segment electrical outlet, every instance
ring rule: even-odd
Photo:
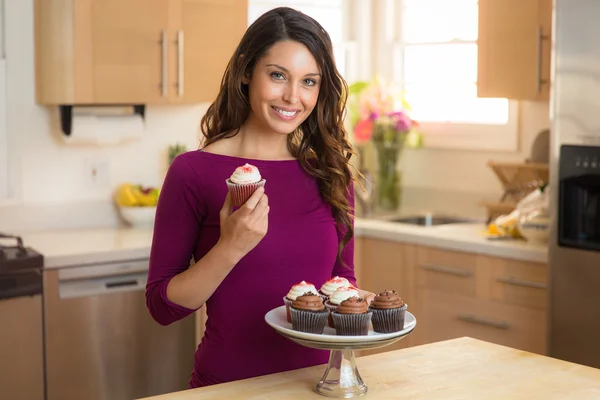
[[[110,168],[108,160],[97,158],[99,159],[86,160],[84,169],[86,186],[90,188],[97,189],[104,189],[110,187],[110,175],[109,168]]]

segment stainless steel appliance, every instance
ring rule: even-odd
[[[43,263],[43,257],[33,249],[24,247],[21,238],[0,234],[2,241],[0,245],[0,398],[9,399],[44,400],[44,361],[42,319],[42,279],[41,270]]]
[[[600,312],[596,309],[600,301],[600,146],[600,65],[600,49],[597,39],[600,35],[600,0],[554,0],[554,16],[551,115],[552,120],[550,169],[552,222],[549,250],[549,279],[548,352],[550,356],[594,367],[600,368],[600,343],[597,338],[600,331]]]
[[[192,369],[195,346],[195,326],[193,318],[187,318],[168,326],[161,326],[151,318],[146,307],[144,291],[147,277],[148,260],[135,260],[126,262],[90,265],[44,271],[44,291],[47,400],[128,400],[182,390],[186,389]]]

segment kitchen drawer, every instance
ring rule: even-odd
[[[424,247],[418,247],[416,271],[417,283],[418,288],[428,289],[474,297],[476,293],[476,278],[477,256],[470,254]]]
[[[496,300],[508,304],[545,310],[547,301],[547,265],[545,264],[519,261],[489,257],[481,257],[480,262],[481,266],[489,271],[489,276],[487,290],[490,299]]]
[[[544,311],[504,304],[494,301],[477,299],[458,295],[429,290],[418,290],[419,313],[416,315],[418,322],[415,332],[419,331],[416,340],[418,344],[422,344],[466,336],[539,354],[545,354],[546,338],[545,333],[546,315]]]

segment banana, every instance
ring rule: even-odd
[[[138,205],[138,198],[135,193],[131,184],[121,184],[117,190],[115,197],[117,204],[129,207]]]
[[[160,189],[156,188],[151,189],[148,193],[143,193],[141,185],[134,185],[126,182],[118,187],[115,193],[115,200],[118,205],[126,207],[144,206],[148,206],[152,207],[157,205]]]

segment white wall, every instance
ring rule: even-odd
[[[10,170],[12,201],[0,203],[0,229],[30,229],[57,224],[66,226],[115,224],[114,213],[110,206],[111,193],[118,184],[129,181],[149,185],[160,185],[167,166],[167,147],[178,142],[186,144],[190,150],[198,147],[199,122],[204,106],[180,106],[148,107],[146,115],[146,131],[142,140],[125,145],[109,147],[77,147],[64,144],[59,135],[56,109],[35,105],[33,17],[33,0],[6,1],[7,100],[8,106],[9,166]],[[108,185],[96,187],[90,185],[86,165],[91,159],[108,163],[109,171]],[[94,210],[89,217],[90,221],[81,220],[81,215],[86,216],[86,209]],[[74,208],[81,211],[77,218],[71,215]],[[49,217],[44,209],[52,210]]]
[[[550,127],[548,102],[521,102],[520,106],[519,133],[520,148],[518,152],[500,152],[466,151],[439,149],[407,150],[402,161],[402,167],[404,172],[403,184],[410,187],[431,188],[438,190],[443,190],[475,193],[489,198],[500,197],[502,190],[500,183],[490,168],[486,166],[487,160],[522,162],[529,157],[532,143],[538,133],[542,130]]]

